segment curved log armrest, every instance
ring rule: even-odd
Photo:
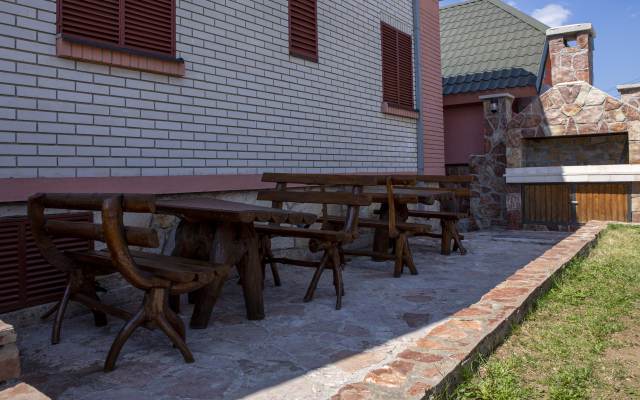
[[[45,228],[46,220],[44,213],[45,208],[44,203],[45,194],[39,193],[28,198],[28,217],[32,234],[37,247],[44,259],[55,268],[64,273],[68,272],[75,269],[80,269],[83,267],[73,259],[61,253],[55,245],[51,236],[47,233]]]
[[[131,256],[125,236],[125,229],[123,221],[123,197],[121,194],[112,196],[103,200],[101,212],[105,239],[108,251],[114,265],[124,278],[132,285],[137,288],[145,291],[154,288],[171,288],[171,282],[160,278],[151,273],[144,271],[137,266]]]

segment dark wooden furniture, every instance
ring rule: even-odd
[[[371,194],[374,201],[381,203],[380,209],[373,212],[379,214],[381,221],[393,221],[397,226],[398,222],[405,224],[409,216],[414,216],[415,211],[408,209],[408,204],[418,204],[431,205],[438,201],[455,200],[455,193],[449,190],[432,190],[428,191],[416,186],[399,186],[387,185],[387,187],[368,188],[364,193]],[[414,229],[405,233],[401,238],[399,232],[395,238],[390,234],[391,230],[376,229],[374,239],[373,252],[380,254],[372,258],[377,261],[388,259],[387,253],[389,248],[394,248],[393,252],[396,256],[396,268],[393,275],[399,278],[403,268],[399,258],[400,250],[407,252],[407,256],[410,260],[410,247],[406,237],[417,236],[426,236],[435,235],[427,231],[415,229],[420,226],[431,227],[423,224],[411,224]],[[406,263],[414,275],[410,263]],[[391,198],[390,193],[393,193],[393,202]]]
[[[312,224],[318,219],[315,214],[283,210],[266,207],[208,198],[196,198],[194,199],[168,200],[156,201],[156,213],[174,215],[181,219],[176,232],[176,244],[172,254],[174,256],[229,265],[235,265],[240,273],[248,320],[259,320],[265,318],[262,292],[263,270],[260,257],[261,249],[261,244],[253,222],[301,224]],[[206,328],[226,278],[226,273],[216,276],[211,282],[189,296],[195,306],[190,324],[191,328],[202,329]],[[179,297],[172,297],[171,304],[175,311],[179,306]]]
[[[351,250],[341,249],[341,255],[368,256],[375,260],[395,260],[394,277],[400,277],[406,264],[412,275],[417,275],[418,273],[412,258],[407,238],[419,233],[425,233],[432,229],[430,225],[418,223],[407,223],[405,214],[407,209],[406,204],[422,202],[433,202],[432,194],[426,194],[409,189],[394,189],[394,185],[410,185],[416,183],[412,176],[376,176],[378,185],[384,185],[384,187],[369,187],[365,189],[365,193],[371,196],[373,202],[383,203],[386,218],[374,219],[359,219],[358,227],[374,228],[376,233],[374,240],[374,246],[372,251]],[[328,221],[337,226],[343,226],[339,217],[329,216]],[[393,248],[392,254],[388,254],[388,245],[391,241]],[[380,247],[381,238],[387,239]],[[396,212],[396,208],[400,209],[400,216]]]
[[[323,204],[323,222],[320,230],[303,228],[295,226],[287,227],[281,226],[278,222],[268,225],[255,225],[256,230],[265,237],[264,242],[269,247],[272,236],[309,238],[309,250],[313,253],[324,252],[320,262],[268,257],[262,263],[280,263],[315,268],[316,270],[304,299],[305,303],[311,301],[321,275],[325,269],[333,269],[333,281],[337,297],[336,306],[337,311],[341,308],[341,300],[344,293],[343,277],[344,261],[341,257],[340,250],[343,245],[350,244],[358,237],[357,233],[359,210],[360,206],[367,206],[371,204],[371,196],[361,194],[364,186],[377,184],[377,179],[371,176],[361,175],[299,174],[285,174],[265,173],[262,178],[262,182],[273,182],[277,184],[275,190],[261,190],[258,194],[258,200],[272,201],[272,209],[282,209],[284,202],[307,203]],[[327,204],[337,204],[347,206],[346,214],[342,219],[342,229],[338,230],[333,229],[333,225],[328,221]],[[298,184],[319,186],[319,191],[289,191],[288,184]],[[329,185],[351,186],[350,192],[327,192],[325,187]]]
[[[73,299],[93,309],[97,327],[106,325],[106,314],[125,319],[126,323],[113,342],[104,365],[105,373],[113,370],[120,351],[131,334],[140,326],[152,330],[159,327],[172,341],[182,354],[187,363],[193,363],[194,359],[185,343],[186,330],[182,321],[168,306],[169,294],[177,295],[195,290],[210,282],[218,275],[226,276],[231,266],[129,250],[129,245],[156,249],[159,245],[156,229],[123,226],[123,212],[142,213],[154,213],[156,209],[154,195],[90,194],[38,194],[29,198],[28,209],[31,226],[36,244],[42,255],[47,261],[67,275],[67,285],[63,298],[58,304],[52,341],[55,345],[59,340],[60,328],[68,302]],[[88,279],[118,271],[133,286],[145,292],[141,308],[134,314],[103,304],[88,283]],[[75,222],[47,221],[44,214],[45,208],[94,211],[101,211],[102,225],[98,224]],[[106,242],[108,252],[91,250],[60,253],[53,243],[52,237],[72,237]]]
[[[427,192],[434,192],[449,191],[455,194],[453,206],[453,212],[411,210],[408,215],[412,217],[431,218],[435,218],[440,219],[442,234],[428,233],[421,233],[415,236],[426,236],[441,239],[441,254],[446,255],[450,255],[451,249],[451,243],[453,240],[453,251],[459,250],[462,255],[466,255],[467,251],[461,243],[465,236],[460,235],[457,229],[456,224],[460,219],[467,218],[470,214],[458,212],[460,198],[466,197],[470,199],[471,193],[471,189],[459,187],[462,184],[468,184],[473,182],[473,177],[469,176],[453,176],[415,175],[416,181],[427,183],[438,183],[443,186],[453,186],[455,187],[433,188],[428,188],[424,187],[416,188]]]

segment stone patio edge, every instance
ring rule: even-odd
[[[447,391],[452,392],[461,379],[461,371],[480,355],[486,356],[505,339],[511,326],[522,321],[530,310],[534,302],[549,290],[553,281],[573,259],[586,256],[597,242],[601,232],[608,226],[609,222],[591,221],[576,232],[515,273],[482,297],[480,301],[460,311],[429,332],[426,336],[411,343],[408,348],[398,354],[381,368],[369,372],[362,383],[352,383],[344,386],[330,400],[405,399],[433,399]]]

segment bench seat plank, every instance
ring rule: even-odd
[[[413,223],[401,222],[396,222],[396,227],[400,230],[412,232],[418,232],[425,233],[431,231],[431,225]],[[363,218],[359,218],[358,223],[358,227],[371,228],[388,229],[389,225],[388,220],[371,219]],[[343,217],[337,216],[328,216],[327,218],[328,222],[341,226],[344,222]]]
[[[230,266],[227,266],[199,261],[200,265],[189,265],[188,261],[195,261],[175,257],[159,255],[155,255],[154,259],[148,258],[151,254],[136,251],[132,251],[131,253],[134,261],[140,268],[148,272],[153,273],[163,278],[182,283],[197,282],[209,282],[215,275],[219,275]],[[93,251],[69,252],[64,253],[81,262],[91,263],[109,267],[114,266],[108,252],[92,250]],[[180,263],[170,259],[178,259],[182,261]]]
[[[357,234],[351,234],[344,232],[325,230],[307,229],[303,228],[253,224],[258,233],[269,234],[275,236],[300,237],[301,238],[313,238],[325,241],[341,242],[347,240],[353,239],[357,237]]]
[[[413,211],[409,210],[409,216],[415,217],[430,218],[434,218],[459,221],[458,220],[468,217],[468,214],[451,212],[446,212],[424,211]]]

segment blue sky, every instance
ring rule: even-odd
[[[619,98],[619,93],[614,88],[618,85],[629,83],[640,83],[640,0],[537,0],[505,0],[505,2],[553,27],[579,23],[592,23],[596,32],[594,59],[595,86]],[[460,2],[459,0],[445,0],[440,3],[441,7]]]

